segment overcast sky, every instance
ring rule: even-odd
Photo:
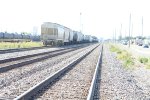
[[[33,26],[36,26],[40,28],[40,24],[43,22],[52,22],[61,24],[74,30],[80,31],[79,30],[81,29],[80,20],[80,11],[82,14],[81,18],[81,22],[83,25],[83,33],[85,34],[89,34],[97,36],[97,37],[112,38],[113,34],[113,33],[116,29],[116,34],[119,35],[120,33],[121,25],[122,23],[122,29],[121,34],[122,32],[123,36],[128,35],[129,31],[129,17],[131,12],[131,24],[132,28],[131,29],[133,36],[141,35],[142,31],[142,15],[143,17],[143,32],[145,36],[149,35],[150,37],[150,14],[149,10],[150,8],[149,3],[150,5],[149,0],[0,0],[0,31],[6,31],[4,30],[15,32],[15,31],[19,32],[23,31],[32,32],[33,28]]]

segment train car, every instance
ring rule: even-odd
[[[94,36],[92,36],[92,42],[98,42],[98,38]]]
[[[36,36],[30,35],[30,39],[33,41],[40,41],[40,36],[38,35]]]
[[[87,43],[92,42],[92,36],[88,35],[84,35],[84,43]]]
[[[78,32],[78,39],[79,43],[82,43],[84,39],[84,35],[80,32]]]
[[[76,43],[82,43],[84,39],[84,35],[80,32],[76,31],[73,31],[74,36],[73,37],[73,42]]]
[[[23,39],[22,34],[20,34],[14,33],[14,39],[22,39],[22,37]]]
[[[69,30],[69,43],[72,44],[73,44],[73,37],[74,35],[72,30],[70,28]]]
[[[24,34],[22,34],[22,38],[25,39],[30,39],[30,35]]]
[[[16,33],[14,33],[0,32],[0,41],[3,42],[18,42],[27,41],[25,42],[32,41],[40,41],[40,36],[34,36],[30,34],[25,34],[23,33],[19,34],[15,32]]]
[[[82,43],[86,41],[86,42],[90,42],[95,41],[97,40],[93,40],[92,36],[85,36],[80,32],[71,30],[71,29],[56,23],[46,22],[44,22],[41,26],[41,40],[42,40],[44,45],[62,45],[71,44]]]
[[[10,33],[4,33],[4,39],[14,39],[14,34]]]
[[[69,28],[63,26],[58,24],[49,22],[46,22],[42,24],[41,27],[41,38],[43,42],[44,45],[60,45],[69,44],[70,40],[69,41],[71,34],[70,36],[71,32],[70,33]]]
[[[3,39],[4,37],[4,32],[0,32],[0,39]]]
[[[66,45],[70,43],[70,29],[66,27],[64,27],[64,34],[63,37],[64,35],[63,40],[64,45]]]

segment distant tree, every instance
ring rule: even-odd
[[[32,33],[26,32],[21,32],[21,34],[30,35]]]

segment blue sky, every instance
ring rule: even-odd
[[[82,20],[81,21],[83,25],[83,33],[86,34],[94,35],[100,38],[100,37],[107,38],[112,38],[113,34],[113,31],[116,30],[116,34],[119,35],[120,33],[120,28],[122,23],[122,31],[123,36],[128,35],[129,27],[129,16],[131,12],[131,23],[133,27],[132,29],[133,36],[136,36],[141,34],[142,26],[142,15],[143,17],[144,27],[144,31],[143,32],[145,36],[150,35],[150,17],[149,8],[150,10],[149,1],[147,0],[0,0],[0,30],[3,31],[7,30],[9,32],[15,32],[15,31],[19,32],[23,31],[32,32],[33,30],[33,26],[37,26],[39,28],[38,30],[40,34],[40,24],[43,22],[47,22],[47,21],[61,24],[70,28],[78,31],[81,29],[80,24],[80,11],[82,14],[81,18]]]

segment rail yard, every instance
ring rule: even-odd
[[[108,100],[108,99],[112,100],[116,99],[123,100],[131,99],[132,100],[150,100],[150,89],[148,79],[146,83],[144,80],[140,79],[140,68],[142,73],[147,72],[145,75],[149,75],[148,71],[150,70],[145,70],[138,66],[135,70],[126,69],[120,60],[116,59],[116,53],[110,52],[110,44],[104,43],[86,43],[84,44],[80,44],[72,45],[57,47],[52,47],[36,48],[23,51],[18,50],[18,51],[1,54],[0,59],[0,99],[3,100],[63,100]]]
[[[1,14],[0,19],[0,100],[150,100],[150,27],[149,0],[0,0],[0,10]]]
[[[59,55],[58,55],[55,57],[45,60],[45,64],[41,62],[36,63],[31,65],[31,64],[27,66],[18,67],[1,73],[0,78],[1,76],[1,98],[12,99],[13,97],[13,99],[17,96],[24,92],[21,92],[27,90],[36,84],[44,79],[48,76],[54,73],[59,70],[64,66],[73,60],[78,58],[79,60],[80,56],[81,56],[85,55],[90,52],[94,47],[95,49],[96,44],[94,45],[90,46],[92,47],[86,45],[82,45],[82,49],[81,46],[77,46],[76,49],[77,50],[73,50],[65,54]],[[76,47],[71,47],[74,48]],[[54,67],[49,67],[52,66]],[[69,50],[68,48],[67,50]],[[38,75],[37,73],[38,71]],[[45,75],[42,75],[43,74]],[[19,90],[21,91],[18,91]]]
[[[129,48],[126,41],[110,42],[109,41],[99,42],[98,38],[94,36],[84,34],[78,31],[71,30],[71,29],[59,24],[55,23],[48,22],[44,22],[41,26],[41,35],[40,44],[43,43],[40,47],[16,48],[10,49],[4,49],[0,50],[0,100],[101,100],[149,100],[150,98],[150,62],[149,55],[144,53],[149,53],[149,49],[137,46],[137,48]],[[9,42],[19,42],[24,41],[29,42],[33,40],[27,35],[18,35],[16,34],[9,37],[8,33],[4,34],[3,32],[1,37],[3,41],[3,43],[8,42],[3,40],[9,40]],[[132,44],[131,47],[135,45]]]

